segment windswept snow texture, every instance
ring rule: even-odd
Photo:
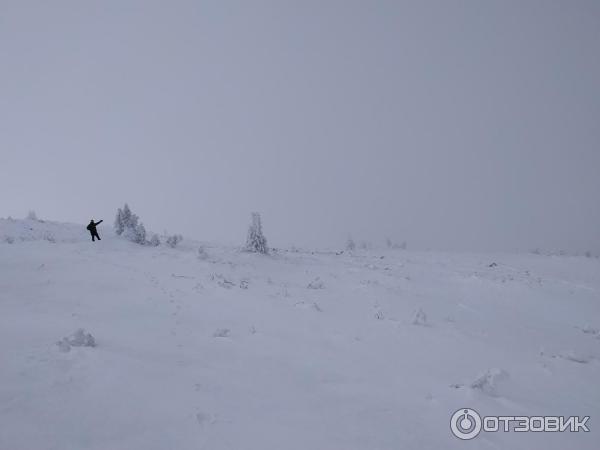
[[[279,251],[267,256],[190,241],[178,248],[138,246],[101,228],[102,242],[91,243],[83,225],[0,220],[0,449],[114,450],[221,449],[291,450],[452,449],[597,449],[600,426],[600,264],[597,259],[532,255],[419,253],[396,250],[371,250],[345,254]],[[472,442],[462,442],[450,434],[449,419],[455,410],[470,406],[484,415],[589,415],[590,433],[482,433]],[[93,335],[95,346],[72,346],[64,352],[56,342],[82,328]],[[197,257],[200,245],[209,257]]]

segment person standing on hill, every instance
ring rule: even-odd
[[[97,231],[96,226],[103,222],[103,219],[98,222],[94,222],[93,218],[88,225],[86,229],[90,232],[92,239],[94,242],[96,237],[98,240],[102,240],[99,236]]]

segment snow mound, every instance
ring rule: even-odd
[[[499,384],[508,379],[509,375],[507,371],[497,368],[490,368],[483,373],[476,379],[471,383],[470,387],[473,389],[479,390],[489,395],[494,396],[498,396],[498,388]]]
[[[57,343],[60,351],[66,352],[70,351],[71,347],[95,347],[96,343],[95,339],[90,333],[86,332],[84,328],[78,328],[74,333],[67,337],[65,337]]]
[[[230,335],[230,329],[224,328],[219,328],[213,333],[213,337],[221,337],[219,338],[229,337]]]
[[[423,326],[427,326],[427,316],[425,312],[424,312],[422,308],[418,308],[413,314],[413,317],[411,323],[414,325]]]
[[[324,289],[324,284],[320,277],[317,277],[307,285],[307,288],[312,289]]]
[[[560,353],[558,356],[563,359],[581,364],[585,364],[589,363],[592,359],[590,356],[584,355],[577,352],[573,350],[568,350]]]
[[[588,324],[587,324],[581,329],[583,333],[588,334],[596,335],[600,334],[600,330],[598,330],[598,328],[593,327]]]
[[[135,245],[111,231],[106,216],[99,243],[92,243],[84,226],[25,220],[0,220],[0,352],[1,356],[0,385],[5,407],[0,408],[1,449],[75,448],[80,449],[126,448],[132,450],[174,448],[181,450],[246,448],[301,450],[314,448],[354,450],[404,448],[458,448],[463,444],[449,433],[448,422],[458,407],[473,407],[488,414],[529,415],[564,413],[600,417],[600,399],[595,381],[600,377],[599,351],[600,273],[597,259],[506,254],[455,254],[389,250],[382,261],[380,252],[280,252],[266,259],[242,252],[238,248],[185,239],[175,249]],[[567,448],[598,449],[593,433],[497,433],[476,438],[481,447],[557,450]],[[325,289],[306,289],[318,275],[325,283]],[[200,245],[210,253],[206,262],[197,256]],[[105,342],[94,339],[89,330],[110,338]],[[57,243],[43,239],[50,231]],[[10,236],[15,244],[4,243],[2,236]],[[74,427],[73,417],[82,418]],[[486,268],[494,260],[498,267]]]
[[[0,243],[16,244],[21,242],[42,241],[46,241],[52,243],[74,243],[89,240],[89,235],[84,225],[72,224],[29,219],[20,220],[8,218],[9,219],[0,219]]]

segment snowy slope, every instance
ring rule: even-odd
[[[60,223],[50,221],[32,220],[28,219],[22,220],[0,218],[0,243],[14,243],[43,240],[54,243],[57,242],[67,242],[71,243],[85,241],[89,240],[89,233],[83,225]]]
[[[281,252],[266,257],[217,246],[206,246],[207,258],[198,259],[196,242],[188,241],[180,249],[141,247],[114,236],[106,225],[98,227],[104,240],[92,244],[83,226],[0,219],[0,450],[71,449],[178,449],[343,450],[360,449],[597,449],[600,414],[600,264],[597,259],[499,254],[489,255],[372,251],[346,255]],[[590,433],[485,433],[466,443],[451,436],[449,422],[452,412],[468,406],[485,415],[590,415]],[[80,327],[93,334],[97,347],[61,347],[56,343]]]

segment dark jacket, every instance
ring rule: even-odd
[[[88,232],[89,231],[92,233],[97,233],[96,226],[103,222],[103,220],[99,220],[101,221],[95,223],[92,221],[91,220],[87,227]]]

